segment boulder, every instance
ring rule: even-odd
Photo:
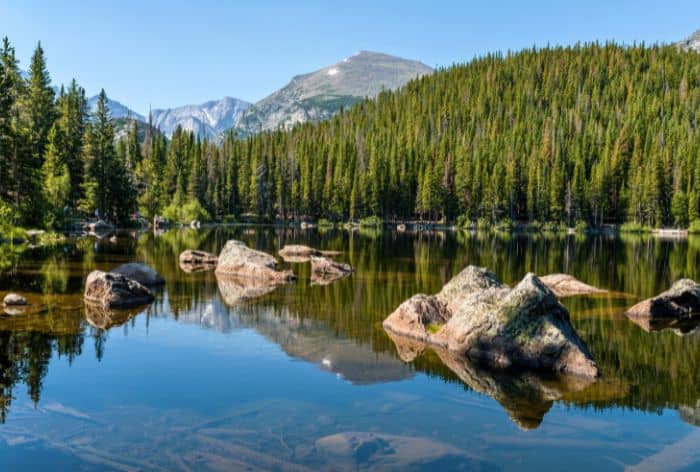
[[[150,290],[138,282],[118,273],[110,273],[96,270],[89,274],[86,281],[84,295],[84,300],[89,303],[100,305],[106,308],[126,308],[144,305],[153,302],[154,297]]]
[[[336,262],[328,258],[312,256],[310,259],[312,272],[311,277],[312,282],[322,284],[331,282],[351,275],[353,271],[352,267],[348,264]]]
[[[468,267],[454,278],[435,296],[417,295],[405,302],[384,321],[384,328],[397,334],[426,342],[475,361],[502,368],[516,366],[596,378],[600,373],[590,353],[571,325],[568,313],[555,296],[534,274],[528,274],[513,290],[503,284],[488,270],[476,267]]]
[[[27,299],[23,296],[19,294],[15,293],[8,293],[3,300],[3,306],[7,307],[10,306],[25,306],[28,304]]]
[[[194,220],[190,222],[190,228],[194,229],[198,229],[202,226],[201,225],[200,221],[196,220]]]
[[[436,297],[422,294],[417,294],[405,301],[383,322],[383,326],[388,330],[396,334],[426,342],[431,342],[431,337],[436,328],[441,328],[450,319],[452,315],[444,303]]]
[[[406,225],[404,224],[398,224],[396,228],[397,231],[400,232],[405,232],[406,230]]]
[[[266,253],[249,248],[242,242],[235,240],[229,240],[225,245],[219,256],[216,271],[217,275],[224,274],[263,280],[270,283],[276,283],[278,284],[292,282],[296,278],[293,272],[286,270],[279,270],[277,261],[274,257]]]
[[[556,273],[558,274],[551,274],[541,277],[540,280],[558,297],[566,297],[579,295],[602,294],[608,293],[609,291],[586,284],[583,282],[568,274]]]
[[[673,318],[678,319],[689,318],[695,315],[700,315],[700,285],[692,280],[688,279],[681,279],[673,284],[671,288],[655,297],[643,301],[635,305],[626,312],[627,317]]]
[[[215,255],[204,251],[196,250],[184,250],[179,257],[179,264],[182,270],[189,272],[195,272],[211,270],[215,269],[219,258]]]
[[[114,273],[121,274],[128,278],[136,281],[145,286],[156,286],[163,285],[165,282],[164,278],[154,269],[147,265],[142,263],[128,263],[117,267],[110,272]]]

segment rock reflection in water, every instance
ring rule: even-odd
[[[700,334],[700,315],[686,319],[659,318],[628,316],[627,318],[648,333],[669,330],[680,336],[693,335]]]
[[[143,311],[144,307],[117,310],[113,309],[109,309],[99,304],[85,303],[85,314],[87,322],[93,327],[98,329],[105,330],[122,325]]]
[[[248,278],[225,274],[217,274],[216,277],[220,295],[225,303],[231,307],[241,302],[264,296],[275,290],[278,286],[262,279],[258,279]]]
[[[403,337],[387,332],[394,343],[399,357],[406,362],[413,362],[428,349],[435,353],[443,364],[455,374],[468,388],[491,397],[501,405],[515,424],[525,430],[538,428],[555,401],[564,400],[573,395],[580,394],[596,384],[595,379],[572,376],[545,376],[536,372],[524,370],[500,370],[478,365],[466,358],[439,348],[427,345],[419,341]],[[625,394],[624,389],[607,389],[608,394],[621,399]]]

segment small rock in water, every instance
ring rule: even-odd
[[[603,294],[609,291],[586,284],[583,282],[568,274],[550,274],[542,277],[539,279],[558,297],[564,297],[580,295]]]
[[[197,272],[215,269],[219,258],[215,255],[204,251],[196,250],[184,250],[179,257],[179,264],[182,270],[189,272]]]
[[[3,306],[25,306],[28,304],[27,299],[23,296],[19,294],[15,293],[9,293],[4,297],[3,302]]]
[[[700,315],[700,285],[692,280],[688,279],[682,279],[673,284],[671,288],[655,297],[645,300],[635,305],[627,311],[627,317],[672,318],[679,319],[688,318],[695,315]]]
[[[319,257],[313,256],[310,258],[312,271],[311,278],[312,283],[323,285],[328,284],[339,279],[351,275],[353,271],[352,267],[348,264],[336,262],[326,257]]]

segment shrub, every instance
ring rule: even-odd
[[[581,220],[580,220],[578,221],[577,221],[574,227],[576,233],[584,233],[588,230],[588,226],[586,222]]]
[[[488,230],[491,226],[491,222],[486,218],[478,218],[476,226],[478,230]]]
[[[650,226],[646,226],[636,222],[629,222],[622,224],[619,228],[619,232],[634,233],[643,233],[652,232],[652,228]]]
[[[189,223],[194,220],[205,221],[210,219],[208,212],[202,207],[198,200],[194,199],[189,199],[181,206],[174,203],[170,205],[163,210],[163,216],[168,220],[178,223]]]
[[[320,218],[317,223],[318,227],[331,228],[335,226],[335,223],[327,219],[323,218]]]
[[[456,227],[461,228],[467,228],[471,227],[471,220],[468,215],[464,214],[457,216],[457,218],[455,224]]]
[[[700,234],[700,219],[696,219],[691,222],[688,229],[689,233],[696,234]]]
[[[565,232],[567,228],[565,224],[551,221],[544,223],[541,227],[541,231],[546,232]]]
[[[372,216],[360,219],[359,223],[361,227],[381,227],[383,223],[380,217],[376,216]]]
[[[499,221],[494,225],[494,230],[501,232],[512,232],[514,228],[514,224],[512,220],[508,219],[504,219]]]

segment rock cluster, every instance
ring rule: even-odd
[[[416,295],[402,304],[383,323],[386,330],[443,348],[454,354],[465,356],[474,361],[498,367],[516,366],[595,378],[599,375],[598,368],[587,348],[571,326],[568,312],[559,302],[553,292],[533,274],[527,274],[521,282],[513,288],[501,283],[495,275],[486,269],[470,266],[453,278],[436,296]]]

